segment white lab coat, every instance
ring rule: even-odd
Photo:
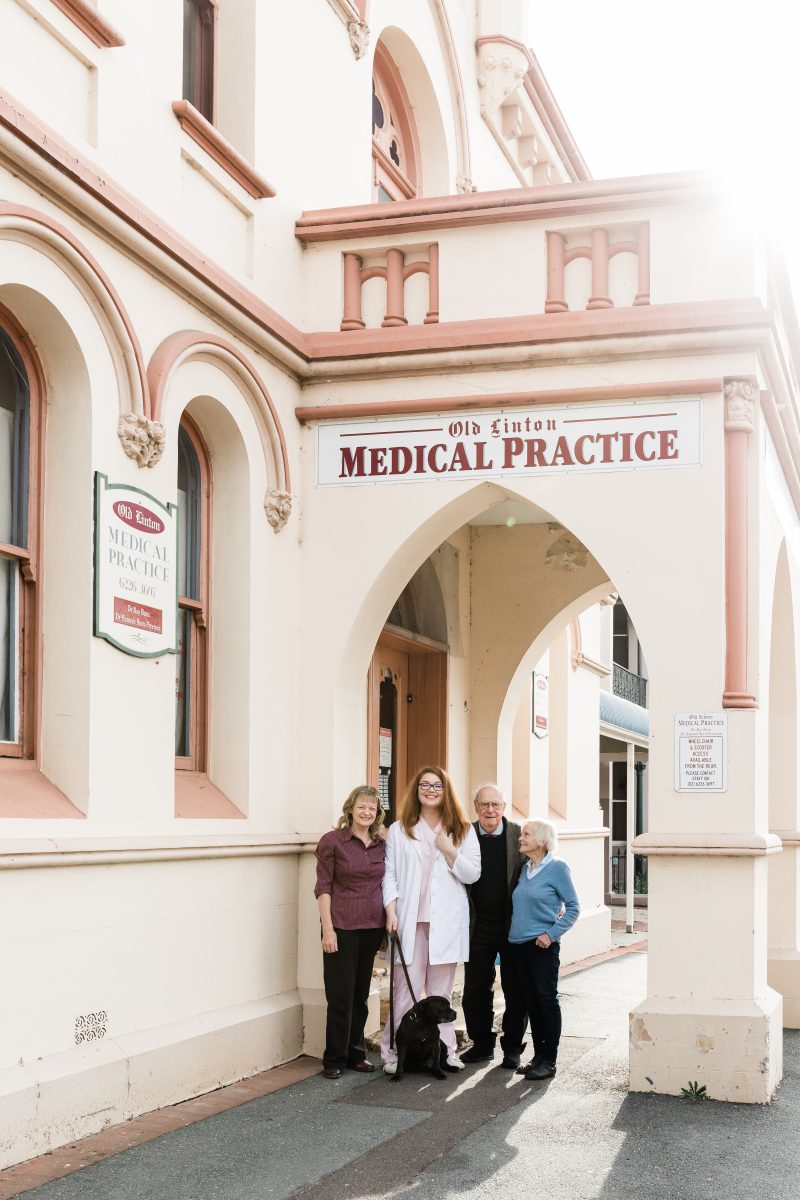
[[[469,957],[469,917],[468,896],[464,885],[474,883],[481,875],[481,857],[479,843],[474,829],[471,825],[451,869],[441,851],[436,851],[431,880],[431,905],[429,947],[429,960],[432,966],[467,961]],[[406,963],[410,963],[413,957],[421,888],[422,867],[420,842],[406,835],[400,820],[390,827],[386,844],[386,857],[383,893],[384,906],[395,900],[401,946]]]

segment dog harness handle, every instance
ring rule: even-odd
[[[394,950],[396,946],[404,972],[408,988],[412,1001],[412,1006],[417,1004],[404,956],[399,935],[397,932],[390,934],[390,1048],[394,1049],[395,1022],[394,1013],[394,979],[395,957]]]

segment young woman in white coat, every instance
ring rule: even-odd
[[[386,866],[382,887],[388,933],[398,933],[416,999],[425,995],[441,995],[450,1001],[457,963],[469,958],[469,911],[466,887],[481,876],[481,857],[477,835],[461,809],[447,774],[441,767],[424,767],[417,772],[403,799],[398,819],[390,828],[386,844]],[[402,967],[395,961],[394,1010],[395,1030],[412,1004]],[[454,1023],[440,1025],[441,1038],[448,1050],[447,1066],[456,1071],[464,1067],[456,1052]],[[381,1053],[386,1074],[395,1074],[397,1058],[396,1048],[390,1048],[389,1020],[382,1034]]]

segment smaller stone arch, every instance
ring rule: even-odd
[[[415,44],[403,30],[396,26],[388,26],[383,29],[375,51],[374,63],[376,71],[385,71],[390,64],[395,76],[395,83],[401,86],[408,118],[408,135],[411,140],[416,158],[416,178],[411,180],[417,195],[438,195],[448,193],[452,188],[447,139],[438,98],[426,64]],[[395,94],[402,95],[396,87]]]
[[[147,419],[151,417],[149,390],[142,349],[129,314],[118,292],[96,259],[68,229],[47,215],[29,207],[0,202],[0,238],[10,237],[27,243],[58,263],[89,303],[102,328],[117,369],[119,384],[119,405],[121,414],[133,414]]]
[[[456,43],[445,0],[429,0],[431,13],[436,29],[448,81],[452,110],[456,156],[455,190],[460,193],[471,193],[477,190],[472,180],[472,169],[467,108],[464,86]],[[349,29],[356,57],[361,57],[365,51],[369,33],[367,22],[369,18],[368,0],[354,0],[360,20],[350,22]],[[445,190],[452,190],[449,185]]]
[[[232,341],[217,335],[191,330],[173,333],[163,340],[152,356],[146,372],[152,400],[154,417],[160,422],[170,381],[179,367],[191,361],[205,358],[218,364],[239,386],[256,421],[263,449],[269,483],[264,505],[268,522],[276,533],[283,528],[289,518],[292,504],[289,459],[284,435],[278,415],[265,384],[251,363]]]

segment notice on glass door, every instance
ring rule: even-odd
[[[723,792],[727,790],[727,712],[713,713],[680,713],[675,715],[675,790],[679,792],[698,791],[708,791]]]

